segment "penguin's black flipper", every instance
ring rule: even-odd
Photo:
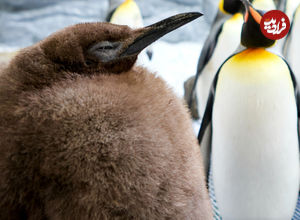
[[[105,19],[106,22],[110,22],[110,21],[112,17],[112,16],[116,10],[118,8],[114,8],[113,10],[108,13]]]
[[[293,71],[285,58],[281,57],[281,58],[286,64],[289,69],[289,70],[292,80],[293,83],[295,96],[296,100],[297,110],[298,117],[300,120],[300,90],[299,83],[296,78],[294,73],[293,72]]]
[[[219,36],[222,30],[224,22],[228,19],[228,15],[223,14],[222,12],[218,10],[218,12],[216,16],[208,36],[206,40],[203,45],[204,45],[201,51],[201,53],[198,61],[197,68],[196,77],[193,85],[188,103],[189,108],[191,108],[193,100],[195,88],[196,88],[197,81],[203,69],[206,65],[214,52],[218,39]]]
[[[226,59],[219,68],[215,76],[212,84],[210,90],[209,96],[207,102],[206,107],[198,135],[198,140],[201,150],[203,156],[204,166],[206,174],[207,180],[208,181],[209,172],[211,155],[212,125],[212,118],[213,106],[215,97],[215,93],[219,75],[221,69],[226,62],[232,57],[237,54],[233,54]],[[293,77],[293,81],[294,81],[294,77],[292,76]]]
[[[200,145],[201,151],[203,158],[205,172],[207,181],[208,181],[209,169],[210,165],[211,149],[212,131],[211,120],[213,101],[214,98],[212,94],[210,94],[208,101],[206,110],[203,118],[198,136],[198,140]]]
[[[198,139],[203,157],[204,165],[206,176],[208,181],[209,170],[210,164],[211,147],[212,131],[212,125],[211,127],[212,121],[212,115],[214,100],[217,81],[219,73],[219,70],[215,77],[211,87],[206,107],[202,121],[200,129],[198,135]]]
[[[293,71],[287,61],[282,57],[282,58],[286,64],[288,66],[289,70],[292,80],[294,88],[295,95],[297,108],[298,118],[299,120],[300,118],[300,90],[299,83],[296,78],[294,73],[293,72]]]

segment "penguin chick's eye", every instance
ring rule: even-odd
[[[115,60],[113,59],[117,59],[119,52],[122,47],[122,45],[120,42],[116,42],[102,41],[104,42],[100,42],[93,45],[88,49],[88,55],[93,57],[97,59],[98,61],[103,62],[109,62]]]
[[[113,49],[113,46],[109,45],[107,46],[102,46],[96,49],[98,50],[102,50]]]

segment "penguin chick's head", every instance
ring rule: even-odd
[[[274,40],[269,39],[265,37],[261,31],[260,27],[260,23],[264,12],[259,10],[256,10],[251,4],[248,0],[241,0],[243,3],[245,8],[244,13],[244,23],[242,28],[241,39],[241,44],[247,48],[268,47],[272,46],[275,42]]]
[[[239,0],[220,0],[219,3],[219,10],[223,12],[225,14],[232,14],[232,15],[241,11],[243,8],[242,2]],[[252,1],[253,0],[249,1],[252,2]]]
[[[65,69],[80,73],[88,73],[88,70],[95,71],[95,70],[109,72],[118,73],[129,70],[135,62],[139,53],[146,47],[164,35],[195,19],[201,16],[201,13],[193,12],[175,15],[152,25],[142,28],[136,29],[132,29],[127,26],[104,23],[91,23],[79,24],[69,27],[50,36],[41,43],[41,47],[47,58],[59,65]]]

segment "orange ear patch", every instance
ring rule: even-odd
[[[246,23],[248,21],[249,13],[247,9],[244,16],[244,22]]]
[[[256,10],[251,7],[248,8],[250,8],[250,12],[254,19],[258,24],[260,24],[262,17]]]

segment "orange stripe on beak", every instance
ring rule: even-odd
[[[256,10],[251,7],[248,8],[250,8],[250,12],[254,19],[258,24],[260,24],[262,17]]]
[[[247,9],[244,16],[244,22],[246,23],[248,20],[249,14]]]

